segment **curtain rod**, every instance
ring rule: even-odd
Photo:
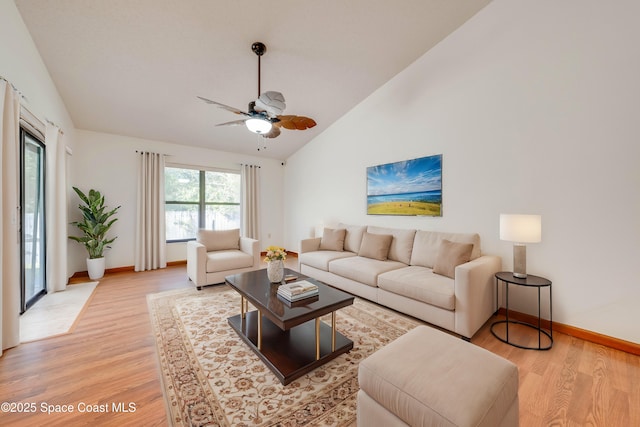
[[[12,87],[20,96],[22,98],[26,100],[26,98],[18,88],[10,81],[4,77],[5,76],[0,75],[0,80],[2,80],[4,81]]]
[[[64,135],[64,131],[61,128],[61,127],[56,124],[52,121],[48,119],[46,119],[47,123],[51,124],[53,126],[57,127],[60,134],[63,135]]]
[[[163,153],[155,153],[150,151],[136,150],[134,151],[137,153],[142,154],[147,153],[158,154],[162,155],[166,157],[171,155]]]
[[[0,80],[4,81],[12,87],[19,95],[22,99],[28,103],[29,101],[27,97],[10,81],[3,76],[0,75]],[[64,131],[61,128],[61,127],[56,124],[52,121],[45,117],[45,121],[50,124],[57,127],[61,135],[64,135]],[[23,106],[31,111],[31,107],[29,106],[23,105]],[[32,111],[31,114],[32,114],[37,117]]]

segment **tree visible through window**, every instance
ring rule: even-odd
[[[240,173],[200,170],[172,167],[165,167],[165,205],[166,237],[167,241],[181,241],[195,239],[198,228],[213,229],[231,229],[240,227]]]

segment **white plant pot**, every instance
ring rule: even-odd
[[[94,280],[102,278],[104,276],[105,266],[105,257],[97,258],[94,259],[86,258],[88,274],[90,279]]]

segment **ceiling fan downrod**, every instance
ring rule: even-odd
[[[251,47],[252,51],[258,56],[258,97],[260,96],[261,92],[261,57],[266,51],[267,50],[266,45],[261,42],[254,42]]]

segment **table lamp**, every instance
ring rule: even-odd
[[[500,214],[500,239],[504,241],[509,241],[514,242],[513,251],[513,276],[517,278],[527,278],[526,267],[526,247],[525,243],[537,243],[541,241],[541,215],[536,215]]]

